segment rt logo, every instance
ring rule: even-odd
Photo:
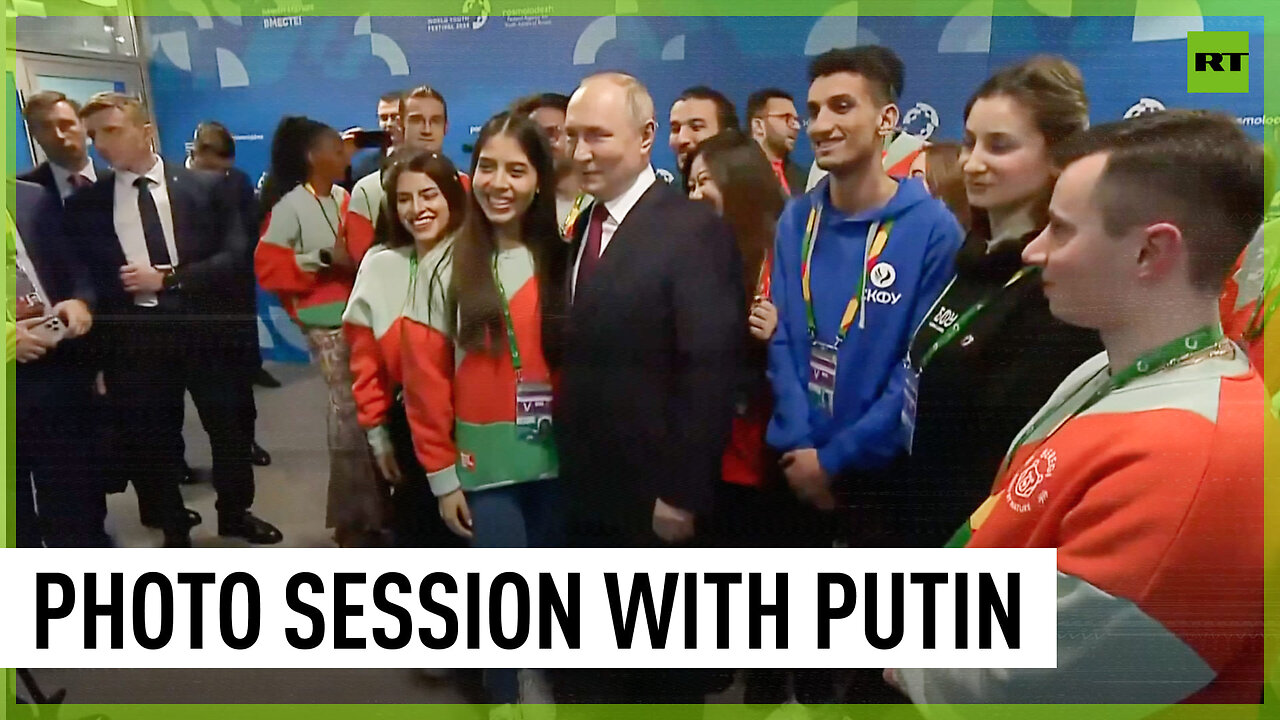
[[[1249,93],[1249,33],[1244,31],[1203,31],[1187,33],[1187,92],[1192,93]]]

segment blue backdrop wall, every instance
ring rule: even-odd
[[[1160,17],[1063,18],[721,17],[345,17],[191,17],[148,19],[153,99],[165,156],[179,159],[198,121],[220,119],[238,138],[239,165],[255,178],[266,167],[271,133],[282,114],[306,114],[339,128],[375,125],[375,104],[380,93],[422,83],[434,85],[449,101],[450,125],[444,149],[461,166],[470,162],[463,150],[483,122],[518,96],[538,91],[570,92],[584,75],[612,68],[634,73],[648,85],[659,108],[660,138],[654,164],[674,171],[672,154],[666,146],[666,114],[672,100],[688,85],[707,84],[722,90],[741,107],[750,91],[772,84],[790,90],[804,104],[807,58],[834,47],[877,43],[893,47],[904,59],[908,74],[902,105],[911,132],[956,140],[962,133],[962,111],[969,94],[995,68],[1039,52],[1061,53],[1083,70],[1095,122],[1118,119],[1146,97],[1170,107],[1215,107],[1239,116],[1253,135],[1262,138],[1262,18]],[[1191,30],[1244,30],[1252,33],[1250,94],[1190,95],[1186,92],[1185,34]],[[301,340],[277,308],[265,317],[263,340],[279,358],[300,357]],[[812,153],[802,138],[796,159],[807,165]]]
[[[1262,114],[1261,18],[1051,18],[749,17],[745,18],[647,17],[489,17],[477,29],[474,17],[364,18],[154,18],[149,20],[153,98],[166,154],[180,155],[192,129],[202,119],[220,119],[238,135],[242,167],[256,176],[265,166],[272,129],[283,113],[307,114],[335,126],[373,125],[376,99],[383,92],[425,82],[438,88],[449,101],[450,125],[445,151],[461,164],[473,130],[516,97],[535,91],[557,90],[568,93],[585,74],[619,68],[637,75],[650,87],[658,107],[662,137],[654,161],[671,170],[674,160],[665,145],[666,109],[682,89],[693,84],[711,84],[742,106],[751,91],[772,84],[804,98],[807,58],[832,47],[876,43],[893,47],[908,67],[903,111],[925,102],[937,111],[936,137],[958,138],[962,130],[961,112],[968,95],[995,68],[1037,52],[1061,53],[1082,67],[1097,122],[1120,117],[1144,96],[1169,106],[1213,106],[1249,119]],[[1185,84],[1185,35],[1188,30],[1252,30],[1251,94],[1187,95]],[[930,113],[922,112],[907,129],[926,132]],[[807,163],[811,151],[802,141],[797,158]]]

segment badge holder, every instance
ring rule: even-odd
[[[814,341],[810,348],[808,394],[813,405],[829,415],[833,414],[838,352],[837,346]]]
[[[912,451],[916,424],[920,372],[914,368],[909,358],[903,361],[904,380],[903,401],[903,406],[901,414],[901,434],[903,447],[909,455]]]
[[[527,382],[518,378],[516,390],[516,431],[520,439],[527,442],[541,442],[551,437],[553,424],[552,417],[552,388],[550,384]]]

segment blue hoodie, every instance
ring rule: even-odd
[[[831,205],[826,177],[813,190],[789,203],[778,223],[771,289],[779,314],[779,325],[769,347],[769,376],[776,404],[767,432],[767,444],[781,451],[816,447],[820,465],[831,476],[853,469],[871,469],[885,466],[904,451],[900,431],[903,389],[900,367],[913,334],[954,274],[954,258],[963,241],[962,229],[946,206],[929,194],[920,180],[905,179],[886,206],[848,216]],[[858,285],[871,223],[893,221],[888,240],[876,263],[889,263],[894,270],[892,282],[880,288],[868,280],[858,315],[838,351],[833,413],[829,416],[809,400],[808,385],[811,346],[801,285],[802,246],[805,226],[814,203],[823,203],[820,226],[813,250],[811,286],[818,340],[829,345],[836,341],[842,316]]]

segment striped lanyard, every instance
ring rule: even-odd
[[[522,382],[522,362],[511,314],[510,307],[498,268],[498,252],[493,255],[492,268],[494,281],[499,294],[509,347],[516,379],[518,383]]]
[[[758,300],[771,300],[771,279],[773,263],[773,250],[770,248],[765,250],[758,275],[755,292],[755,298]]]
[[[842,317],[840,327],[833,347],[838,349],[858,315],[869,271],[887,244],[893,224],[891,220],[883,224],[878,221],[873,222],[868,230],[861,271],[857,289],[846,308]],[[817,341],[817,330],[811,288],[811,265],[822,216],[822,208],[819,202],[810,211],[802,244],[803,265],[801,269],[803,298],[805,302],[808,331],[811,342]],[[865,328],[865,308],[859,320],[859,328]]]
[[[586,197],[585,193],[579,192],[575,198],[570,210],[564,219],[560,229],[562,237],[566,239],[571,239],[574,226],[581,213],[582,207],[585,201]]]

